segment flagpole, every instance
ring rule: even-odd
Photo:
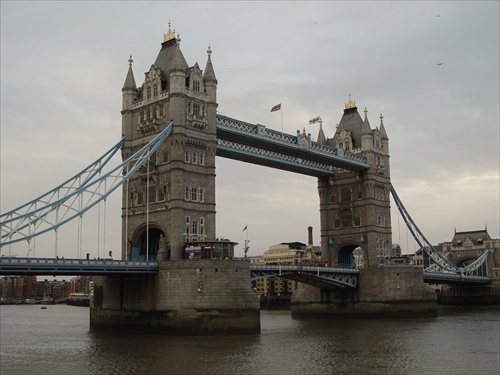
[[[246,230],[246,238],[244,248],[244,261],[246,261],[248,260],[247,255],[247,253],[249,249],[248,242],[249,244],[248,235],[248,225],[246,225],[244,229],[245,232]]]
[[[283,110],[280,106],[281,118],[282,132],[283,135]]]

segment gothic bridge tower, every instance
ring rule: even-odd
[[[342,152],[353,152],[365,155],[372,168],[360,173],[337,169],[334,178],[318,178],[318,189],[320,200],[321,230],[321,243],[323,258],[327,259],[329,266],[352,268],[356,266],[374,267],[386,261],[392,246],[391,235],[390,200],[390,175],[388,139],[381,116],[379,127],[372,129],[368,120],[366,108],[363,121],[357,110],[356,104],[349,95],[349,100],[345,105],[344,113],[332,139],[326,139],[321,129],[318,139]]]
[[[197,63],[189,67],[180,49],[180,39],[170,28],[170,24],[155,62],[145,74],[144,83],[137,88],[132,68],[132,57],[123,88],[122,123],[122,132],[126,140],[121,153],[124,160],[141,148],[173,121],[173,131],[153,156],[148,164],[135,174],[123,188],[122,207],[122,259],[150,260],[183,259],[183,244],[188,241],[201,241],[215,238],[215,175],[217,82],[212,64],[210,46],[204,72]]]

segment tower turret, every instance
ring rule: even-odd
[[[365,113],[365,117],[363,123],[361,135],[361,146],[364,151],[373,149],[373,136],[372,131],[367,115],[368,110],[367,112],[366,106],[364,112]]]
[[[207,103],[206,101],[207,123],[208,131],[212,133],[216,133],[216,124],[214,120],[212,123],[211,119],[215,120],[216,116],[217,102],[217,86],[218,82],[216,78],[214,70],[211,59],[212,50],[209,45],[207,52],[208,56],[203,76],[203,82],[205,89],[206,97]]]
[[[383,148],[386,154],[389,155],[389,139],[386,132],[385,127],[383,123],[383,116],[381,112],[380,117],[380,124],[379,129],[382,145]]]
[[[132,68],[133,59],[131,55],[129,59],[129,67],[122,91],[122,133],[127,139],[131,139],[132,123],[132,116],[133,104],[137,97],[138,92]]]

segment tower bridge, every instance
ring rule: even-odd
[[[390,196],[394,196],[409,228],[440,271],[471,276],[488,255],[463,267],[457,267],[435,251],[418,229],[395,193],[390,181],[389,142],[382,115],[378,126],[371,128],[366,109],[362,118],[354,101],[349,97],[334,136],[328,139],[321,126],[316,143],[304,130],[292,135],[217,114],[217,81],[209,47],[205,68],[201,70],[197,62],[189,67],[181,51],[179,41],[169,28],[155,61],[145,74],[144,83],[136,85],[131,58],[122,91],[122,139],[110,152],[121,151],[123,163],[104,174],[107,156],[45,195],[1,216],[1,246],[22,241],[30,241],[40,234],[55,231],[70,220],[80,217],[118,188],[122,188],[122,221],[121,260],[107,262],[77,260],[52,262],[50,266],[42,262],[2,260],[0,272],[36,265],[35,269],[50,272],[66,267],[76,273],[91,269],[96,276],[94,301],[91,306],[91,326],[142,326],[172,332],[259,332],[259,298],[250,288],[249,277],[287,276],[313,285],[300,284],[294,296],[294,312],[299,314],[316,313],[395,313],[411,310],[417,315],[435,314],[435,296],[433,290],[423,283],[422,270],[416,267],[398,268],[384,267],[384,261],[392,247]],[[262,268],[226,256],[215,259],[189,258],[196,247],[216,241],[215,156],[224,157],[311,176],[318,180],[321,254],[327,265],[324,269],[283,269]],[[359,269],[352,268],[354,252],[359,260]]]

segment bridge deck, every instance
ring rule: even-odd
[[[491,278],[484,276],[477,276],[462,274],[442,272],[423,272],[424,283],[448,284],[465,285],[487,285],[491,283]]]
[[[158,272],[158,266],[157,262],[144,262],[104,259],[91,259],[37,258],[0,257],[0,275],[51,275],[55,276],[84,275],[92,275],[96,276],[101,275],[124,274],[153,274]]]

